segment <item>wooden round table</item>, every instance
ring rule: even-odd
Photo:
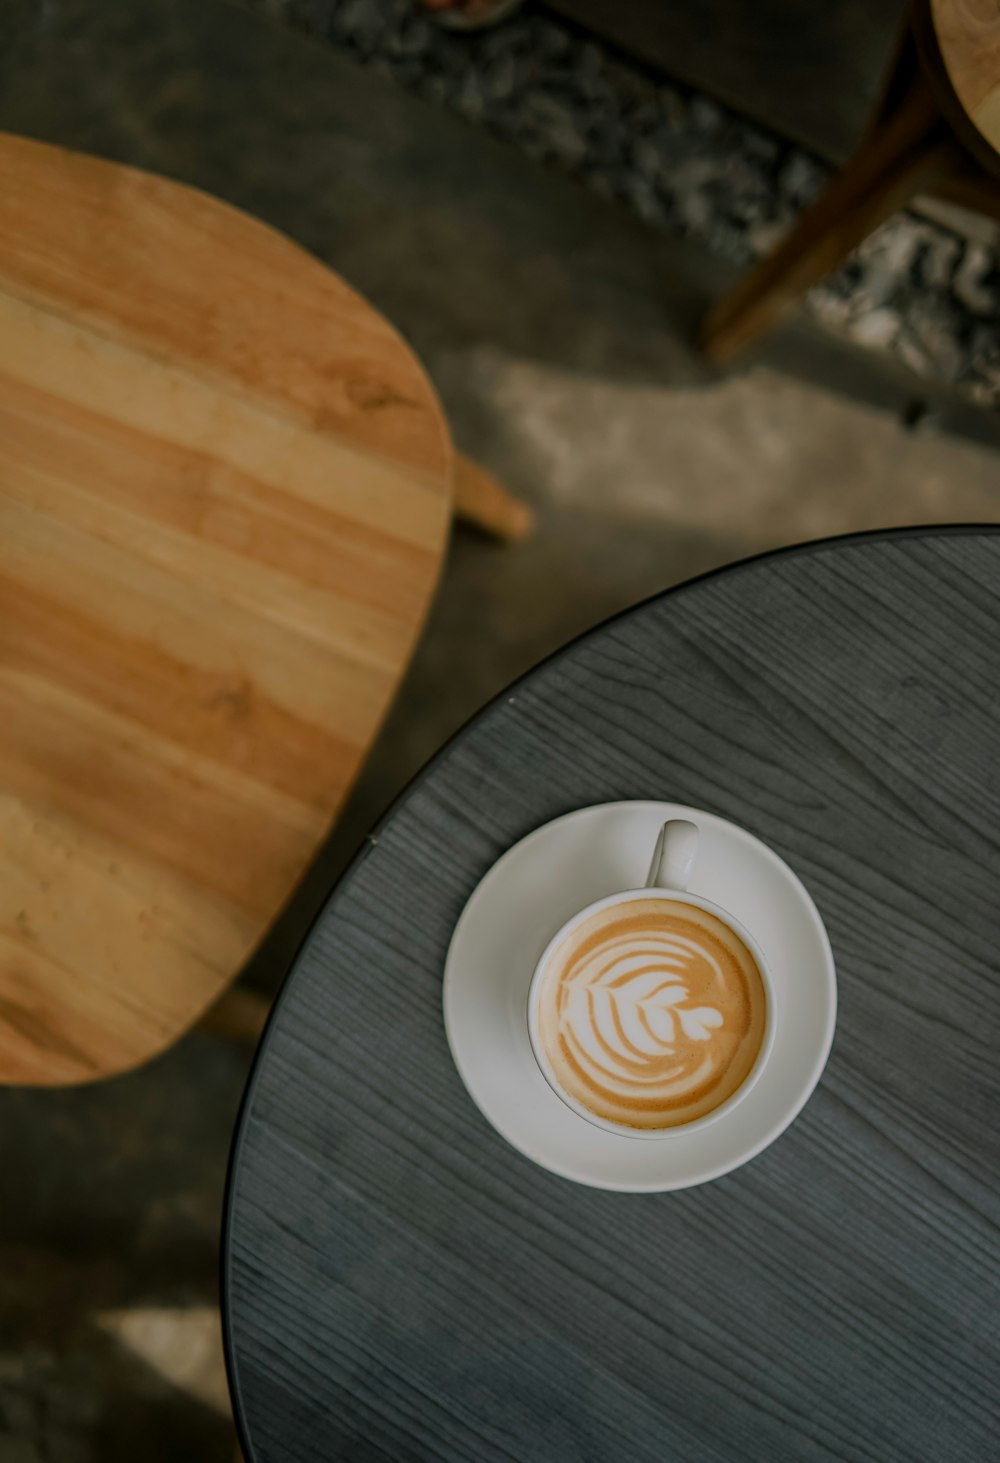
[[[626,613],[565,649],[491,704],[430,765],[362,848],[300,953],[260,1049],[235,1138],[224,1223],[223,1306],[230,1380],[245,1452],[256,1463],[320,1460],[667,1460],[981,1460],[994,1455],[1000,1420],[998,1115],[1000,792],[1000,531],[916,530],[836,540],[763,557],[695,581]],[[831,935],[839,971],[840,1019],[831,1061],[819,1089],[792,1128],[753,1162],[723,1179],[682,1193],[637,1196],[586,1189],[556,1178],[507,1147],[472,1105],[451,1063],[441,1022],[441,972],[451,932],[468,895],[501,853],[535,826],[581,805],[652,796],[702,807],[740,822],[788,859],[814,895]]]

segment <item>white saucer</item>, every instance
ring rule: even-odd
[[[527,1157],[565,1178],[604,1189],[652,1192],[690,1187],[731,1171],[766,1148],[797,1115],[816,1086],[830,1051],[836,1018],[836,979],[829,937],[810,895],[789,866],[755,836],[715,815],[665,802],[622,802],[581,809],[538,828],[502,856],[475,889],[454,930],[445,967],[443,997],[446,1034],[458,1071],[475,1103],[500,1134]],[[640,1141],[599,1129],[571,1111],[550,1088],[534,1061],[527,1034],[526,997],[534,966],[553,933],[578,910],[609,893],[643,886],[659,828],[668,818],[689,818],[699,826],[700,841],[690,889],[732,913],[754,936],[768,959],[775,994],[776,1032],[773,1052],[758,1082],[733,1111],[701,1131],[669,1133],[658,1141]]]

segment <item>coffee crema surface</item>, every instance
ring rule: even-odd
[[[677,1127],[707,1115],[733,1095],[749,1075],[764,1041],[768,1000],[756,958],[734,930],[711,912],[669,897],[652,895],[600,909],[566,934],[549,956],[537,989],[537,1023],[540,1042],[556,1081],[582,1106],[605,1121],[646,1130]]]

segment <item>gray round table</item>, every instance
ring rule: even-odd
[[[827,542],[760,558],[682,586],[607,623],[538,668],[462,730],[392,809],[335,890],[293,968],[259,1051],[234,1143],[224,1225],[223,1308],[230,1379],[245,1452],[256,1463],[308,1460],[606,1460],[611,1463],[717,1460],[987,1460],[1000,1446],[998,1039],[1000,1035],[1000,531],[914,530]],[[644,1196],[591,1191],[552,1176],[507,1147],[472,1105],[450,1060],[441,1021],[441,970],[452,929],[467,897],[498,855],[535,826],[583,804],[654,797],[699,806],[736,820],[772,845],[807,882],[830,931],[838,966],[841,1013],[832,1058],[819,1088],[793,1127],[760,1157],[724,1179],[681,1193]]]

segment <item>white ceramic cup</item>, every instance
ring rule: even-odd
[[[664,1140],[701,1129],[724,1118],[742,1101],[759,1079],[773,1048],[778,1016],[775,1006],[774,989],[766,959],[757,941],[732,915],[714,903],[690,892],[687,887],[698,850],[699,835],[696,824],[686,819],[670,819],[660,830],[645,887],[612,894],[588,905],[563,924],[548,943],[535,968],[527,996],[527,1024],[532,1053],[541,1072],[554,1092],[571,1110],[591,1124],[610,1132],[636,1140]],[[755,1063],[738,1089],[708,1114],[686,1123],[660,1129],[637,1129],[603,1119],[575,1099],[560,1085],[547,1060],[538,1029],[539,994],[553,952],[568,934],[598,911],[649,897],[652,890],[661,891],[673,902],[692,905],[711,913],[736,933],[752,954],[760,973],[766,1000],[765,1030]]]

